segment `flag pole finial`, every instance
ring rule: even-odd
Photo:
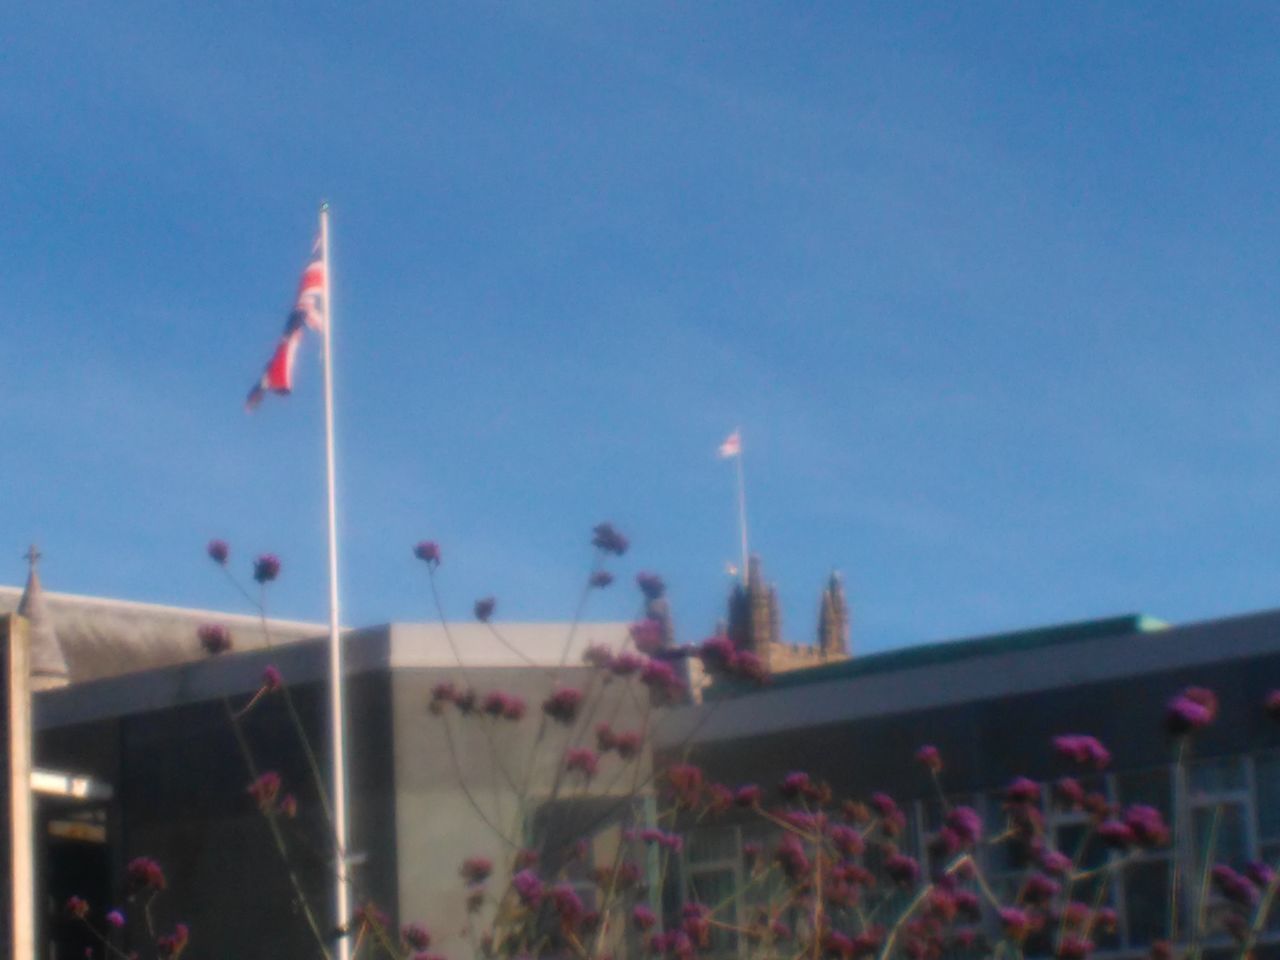
[[[320,212],[328,212],[330,208],[330,203],[326,200],[322,200],[320,204]]]

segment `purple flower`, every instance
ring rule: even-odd
[[[695,765],[684,763],[671,766],[666,772],[666,778],[679,805],[687,810],[696,805],[704,783],[704,776],[702,770]]]
[[[651,655],[662,649],[665,643],[665,630],[662,623],[654,619],[644,619],[631,624],[629,632],[636,649],[643,654]]]
[[[186,924],[178,923],[171,934],[157,938],[156,945],[162,957],[176,958],[183,952],[189,941],[189,929]]]
[[[889,795],[883,792],[877,792],[871,795],[869,802],[872,808],[879,817],[886,818],[892,818],[900,812],[898,805],[894,799]]]
[[[1131,846],[1135,839],[1132,829],[1125,823],[1115,820],[1108,820],[1099,825],[1097,829],[1098,836],[1104,844],[1115,849],[1124,850]]]
[[[1075,934],[1067,933],[1059,942],[1054,955],[1060,960],[1084,960],[1095,950],[1095,944],[1086,938]]]
[[[699,648],[698,654],[704,665],[710,672],[723,671],[732,671],[738,662],[738,651],[730,638],[722,634],[706,639]]]
[[[66,913],[71,917],[82,920],[87,918],[90,908],[89,902],[78,896],[72,896],[66,901],[64,909]]]
[[[205,651],[211,655],[217,655],[231,649],[232,644],[230,634],[225,626],[211,623],[202,625],[198,628],[197,633],[200,642]]]
[[[953,809],[946,818],[946,825],[956,834],[964,847],[971,847],[977,844],[981,837],[983,826],[981,817],[971,807],[961,806]]]
[[[638,587],[647,600],[659,600],[665,593],[666,589],[664,581],[659,575],[649,572],[641,572],[636,575],[636,582]]]
[[[768,668],[760,657],[752,651],[744,650],[737,650],[731,671],[739,677],[761,685],[767,684],[770,679],[770,673]]]
[[[281,775],[274,771],[266,771],[254,780],[246,790],[264,812],[272,809],[278,796],[282,783]]]
[[[1041,866],[1046,873],[1057,876],[1064,876],[1072,871],[1074,864],[1070,857],[1056,850],[1045,850],[1041,855]]]
[[[1053,744],[1055,751],[1060,757],[1079,764],[1093,767],[1099,770],[1103,769],[1110,763],[1111,755],[1104,745],[1093,736],[1077,734],[1054,737]]]
[[[145,857],[139,857],[130,861],[126,868],[126,884],[130,892],[159,891],[164,890],[166,886],[166,880],[162,868],[155,860]]]
[[[1025,911],[1014,907],[1005,907],[998,911],[999,918],[1005,934],[1010,940],[1021,942],[1031,930],[1032,924],[1030,917]]]
[[[1264,702],[1264,708],[1269,717],[1274,720],[1280,721],[1280,688],[1269,692]]]
[[[588,645],[583,654],[584,663],[598,668],[605,669],[612,667],[614,660],[614,655],[611,649],[601,644],[593,643]]]
[[[676,675],[671,665],[663,661],[648,660],[642,669],[640,679],[657,697],[669,702],[675,699],[684,689],[684,684]]]
[[[796,799],[808,793],[812,789],[811,779],[807,773],[800,771],[793,771],[785,776],[779,787],[779,791],[786,799]]]
[[[884,863],[885,873],[898,884],[907,887],[913,886],[920,879],[920,868],[918,863],[915,859],[899,853],[888,857]]]
[[[573,772],[579,772],[589,779],[595,775],[599,766],[599,758],[595,751],[586,747],[574,747],[567,750],[565,758],[565,765],[567,770]]]
[[[1267,864],[1260,862],[1250,862],[1245,869],[1245,876],[1256,886],[1260,888],[1266,888],[1275,882],[1275,871]]]
[[[846,825],[837,825],[830,828],[829,835],[832,844],[843,856],[852,858],[858,856],[862,853],[865,846],[864,840],[860,832],[854,828]]]
[[[273,665],[268,665],[264,670],[262,678],[263,688],[267,693],[279,692],[283,685],[283,680],[282,675],[278,668]]]
[[[643,669],[646,660],[636,654],[629,651],[623,651],[614,657],[610,666],[611,671],[618,676],[627,676],[634,674]]]
[[[575,720],[583,698],[582,692],[574,688],[562,688],[553,692],[543,703],[543,711],[547,716],[556,721],[567,725]]]
[[[935,774],[939,773],[943,767],[941,755],[939,749],[933,745],[924,745],[918,749],[915,755],[915,760],[931,772]]]
[[[1225,899],[1241,906],[1250,907],[1258,900],[1258,890],[1249,878],[1238,873],[1225,864],[1217,864],[1212,868],[1210,875],[1213,886]]]
[[[525,701],[518,696],[500,691],[492,691],[483,698],[480,707],[481,711],[491,716],[512,721],[518,721],[524,717],[527,707]]]
[[[253,579],[260,584],[270,583],[278,578],[281,566],[279,558],[275,554],[266,553],[258,556],[254,562]]]
[[[1034,873],[1026,878],[1023,888],[1023,898],[1027,903],[1036,904],[1046,903],[1058,894],[1061,886],[1055,881],[1044,874]]]
[[[682,911],[681,928],[695,944],[704,948],[709,942],[711,926],[709,908],[702,904],[694,902],[684,904]]]
[[[476,619],[481,622],[488,623],[493,614],[496,606],[496,598],[489,596],[477,600],[474,605],[474,612]]]
[[[429,948],[431,941],[431,936],[426,927],[419,923],[411,923],[402,928],[402,938],[409,947],[416,950],[425,950]]]
[[[606,522],[596,525],[593,529],[592,545],[602,553],[620,556],[625,554],[629,546],[629,541],[610,523]]]
[[[106,914],[105,919],[107,925],[115,929],[122,929],[125,925],[125,917],[122,911],[118,909],[113,909]]]
[[[614,741],[613,748],[623,760],[633,759],[639,754],[643,741],[643,737],[641,731],[624,731],[616,734]]]
[[[278,809],[281,814],[289,818],[293,818],[297,816],[298,805],[296,797],[291,793],[287,793],[281,798]]]
[[[801,841],[793,835],[786,835],[779,844],[774,857],[785,874],[793,883],[808,878],[811,870],[811,864]]]
[[[460,874],[469,885],[476,885],[482,883],[493,873],[493,863],[488,857],[476,856],[465,860],[460,868]]]
[[[416,544],[413,551],[415,557],[433,569],[441,565],[441,549],[437,542],[429,540],[424,540]]]
[[[657,917],[651,908],[645,904],[639,903],[633,908],[632,915],[632,921],[634,926],[641,931],[647,931],[653,927],[657,921]]]
[[[1186,688],[1168,703],[1165,716],[1165,726],[1170,735],[1181,736],[1195,732],[1210,725],[1216,717],[1219,702],[1213,692],[1205,688],[1192,686]]]
[[[584,916],[585,908],[580,898],[570,884],[562,883],[553,887],[550,892],[550,900],[563,926],[568,929],[576,928]]]
[[[512,878],[512,886],[522,903],[528,907],[536,907],[541,901],[543,894],[543,883],[532,870],[526,869],[518,872]]]
[[[760,801],[762,794],[761,788],[757,785],[753,784],[748,784],[738,787],[734,794],[734,801],[738,806],[747,807],[755,807]]]
[[[1125,824],[1131,832],[1135,842],[1140,846],[1148,848],[1163,846],[1169,840],[1169,831],[1158,808],[1144,805],[1131,805],[1125,813]]]
[[[1053,795],[1060,805],[1068,809],[1075,809],[1080,807],[1085,798],[1085,790],[1078,780],[1072,777],[1062,777],[1053,784]]]
[[[226,541],[219,539],[213,539],[208,542],[206,549],[208,556],[216,563],[222,566],[226,566],[229,555],[229,546]]]
[[[600,569],[592,572],[589,580],[589,584],[592,588],[601,589],[606,588],[614,582],[614,577],[608,570]]]
[[[1005,801],[1009,806],[1030,805],[1040,804],[1041,796],[1041,788],[1039,784],[1025,777],[1018,776],[1005,788]]]

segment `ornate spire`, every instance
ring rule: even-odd
[[[847,656],[849,652],[850,626],[849,610],[840,573],[833,571],[822,594],[817,637],[819,652],[823,658],[837,658]]]
[[[66,685],[70,681],[67,664],[51,618],[48,613],[37,567],[41,555],[34,543],[24,555],[29,564],[28,579],[16,613],[28,620],[32,689],[37,691]]]
[[[766,665],[770,665],[774,645],[781,640],[780,618],[775,587],[764,581],[759,557],[753,554],[748,561],[746,584],[737,583],[730,597],[728,626],[729,636],[739,648],[751,651],[761,658]]]

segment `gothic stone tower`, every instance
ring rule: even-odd
[[[729,604],[728,634],[738,648],[755,653],[771,670],[774,646],[781,640],[781,627],[776,590],[774,586],[763,581],[759,556],[749,557],[746,582],[735,585]]]
[[[817,643],[819,654],[823,660],[840,659],[849,656],[850,625],[850,615],[841,577],[838,572],[833,571],[821,596],[817,636]]]

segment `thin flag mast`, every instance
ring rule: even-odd
[[[743,583],[747,583],[749,555],[747,522],[745,498],[745,489],[741,433],[740,427],[735,429],[718,448],[719,456],[723,459],[735,459],[736,465],[738,516],[741,547],[741,564],[740,573]]]
[[[347,782],[346,762],[343,651],[341,646],[339,608],[333,382],[332,363],[332,337],[333,315],[330,281],[329,205],[326,201],[320,207],[320,231],[323,265],[323,299],[326,314],[323,326],[323,363],[327,486],[329,604],[329,682],[332,743],[332,786],[335,844],[336,848],[334,904],[336,924],[342,926],[350,919],[350,894],[348,852]],[[350,960],[350,938],[342,935],[337,942],[337,960]]]

